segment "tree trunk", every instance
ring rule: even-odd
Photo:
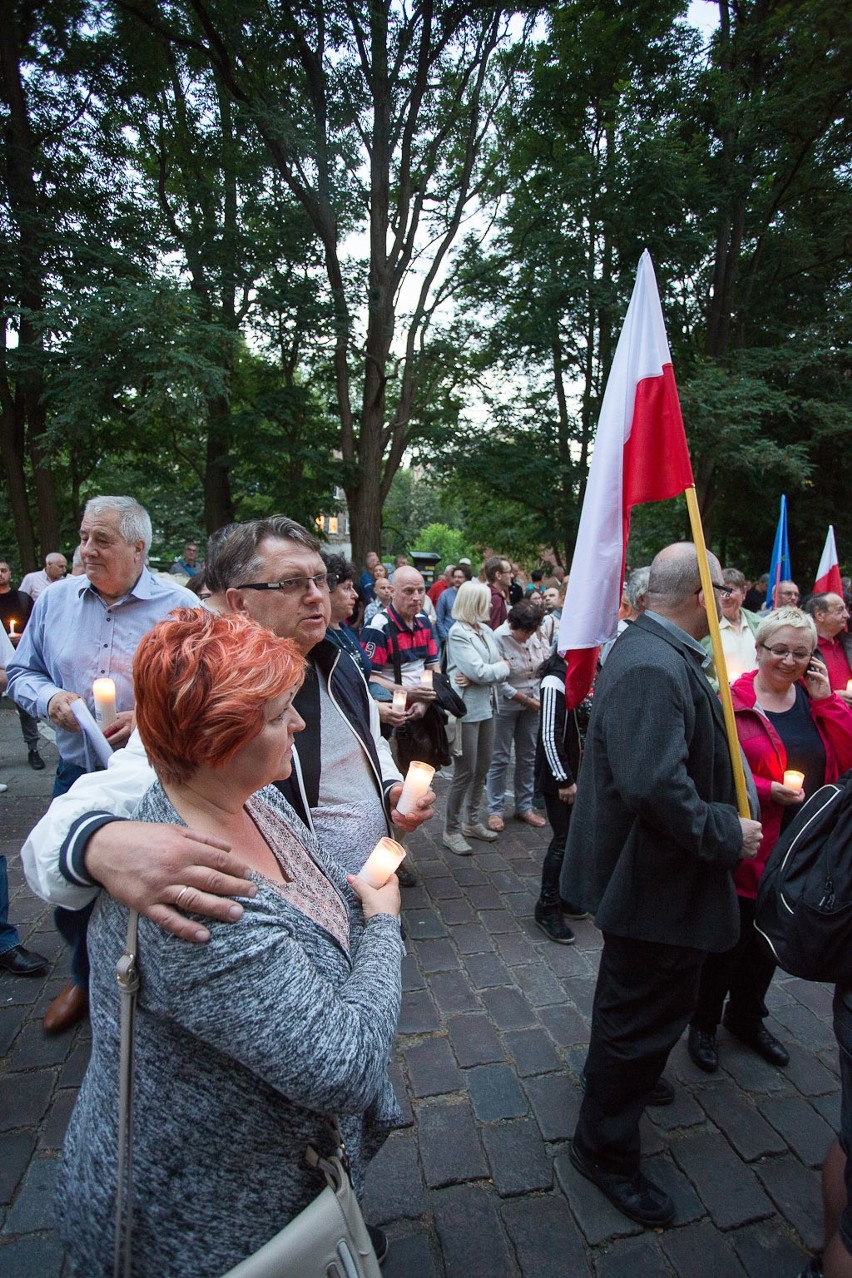
[[[206,531],[208,535],[236,519],[230,481],[231,414],[229,401],[226,395],[207,400],[207,433],[204,478],[204,512]]]
[[[28,502],[24,460],[24,425],[21,416],[16,412],[14,404],[9,404],[0,417],[0,449],[21,563],[24,573],[38,569],[37,550],[31,514]]]

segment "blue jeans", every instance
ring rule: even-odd
[[[88,923],[94,902],[80,910],[70,910],[63,907],[56,907],[54,911],[54,921],[58,931],[71,947],[71,970],[74,984],[83,989],[88,988],[90,970],[87,949],[87,935]],[[78,778],[84,775],[86,770],[82,767],[60,760],[57,767],[53,791],[53,797],[67,793]]]
[[[8,888],[7,861],[6,857],[0,855],[0,954],[4,953],[19,945],[19,935],[16,928],[8,922],[9,893]]]

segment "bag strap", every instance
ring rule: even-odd
[[[402,686],[401,663],[397,633],[397,629],[389,613],[386,613],[388,625],[388,631],[391,647],[391,652],[394,671],[394,680],[397,685]]]
[[[132,1249],[132,1207],[134,1052],[135,1027],[139,981],[137,956],[138,912],[131,910],[129,916],[125,950],[115,967],[121,1000],[120,1027],[120,1074],[114,1267],[114,1278],[130,1278]]]

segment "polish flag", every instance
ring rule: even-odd
[[[843,597],[842,584],[833,526],[829,525],[826,540],[817,572],[813,593],[834,593]]]
[[[567,659],[566,703],[572,709],[582,701],[592,684],[600,645],[615,636],[622,593],[631,510],[634,505],[673,498],[694,483],[666,332],[650,253],[645,249],[640,260],[636,281],[604,394],[558,639],[558,649]]]

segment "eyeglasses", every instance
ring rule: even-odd
[[[238,589],[282,591],[286,595],[296,597],[306,594],[312,586],[320,590],[327,587],[329,591],[334,590],[338,583],[338,575],[323,572],[307,577],[296,577],[275,582],[253,583],[241,585]]]
[[[812,650],[797,649],[793,650],[781,645],[769,645],[763,644],[761,646],[779,660],[791,656],[798,662],[809,660],[812,655]]]
[[[724,584],[714,583],[710,582],[713,589],[719,591],[721,595],[724,599],[729,599],[734,592],[735,588]],[[693,592],[696,596],[702,591],[703,587],[699,586],[700,587]]]

